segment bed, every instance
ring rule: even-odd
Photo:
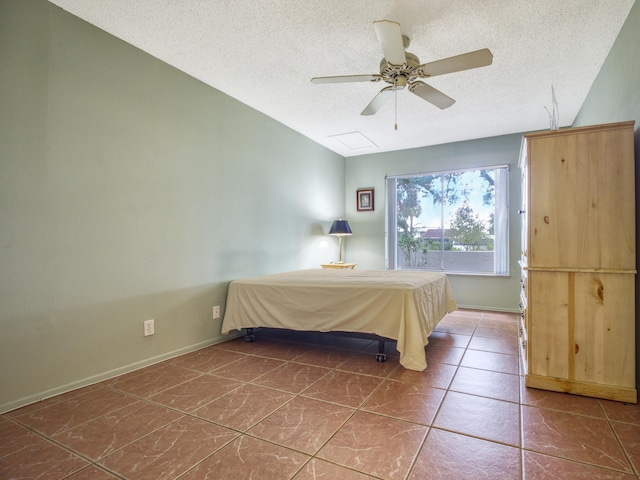
[[[265,327],[304,331],[325,332],[342,332],[370,334],[383,338],[396,340],[402,367],[420,372],[426,368],[425,347],[428,342],[428,337],[440,320],[448,313],[458,309],[447,278],[443,273],[409,270],[310,269],[235,280],[230,283],[222,328],[223,335],[238,330],[247,329],[249,342],[253,328]]]

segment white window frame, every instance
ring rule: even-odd
[[[428,172],[405,175],[386,176],[385,215],[386,242],[385,249],[385,265],[387,269],[398,270],[397,219],[397,206],[396,187],[398,179],[412,178],[426,176],[444,175],[456,173],[485,170],[492,170],[496,172],[494,183],[494,201],[495,205],[494,218],[494,265],[493,272],[453,271],[448,271],[443,268],[439,270],[446,274],[475,276],[479,275],[488,276],[509,276],[509,225],[508,221],[509,201],[509,165],[491,165],[452,170]],[[424,269],[416,267],[411,267],[415,269]],[[400,267],[405,269],[409,267]]]

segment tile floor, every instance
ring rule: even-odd
[[[463,310],[448,315],[435,330],[426,349],[428,369],[420,373],[403,369],[388,343],[389,360],[382,364],[374,361],[377,344],[368,340],[261,330],[252,345],[237,339],[0,415],[0,479],[143,480],[333,479],[346,480],[383,479],[640,479],[640,406],[523,388],[518,355],[515,315]]]

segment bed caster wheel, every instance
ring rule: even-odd
[[[385,362],[386,360],[386,354],[382,354],[378,353],[380,354],[376,354],[376,361],[379,362]]]
[[[250,343],[254,342],[255,339],[253,333],[253,328],[246,328],[245,337],[245,341],[246,343]]]

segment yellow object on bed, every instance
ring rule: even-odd
[[[428,342],[428,337],[440,320],[448,313],[458,309],[447,278],[443,273],[409,270],[388,270],[311,269],[236,280],[232,281],[229,288],[225,313],[221,333],[226,334],[233,330],[246,328],[267,327],[304,331],[369,333],[396,340],[401,364],[408,369],[421,371],[427,368],[424,347]]]

